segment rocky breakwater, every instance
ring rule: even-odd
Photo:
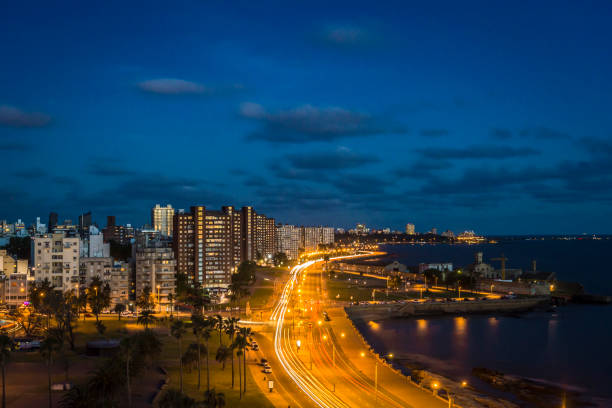
[[[438,301],[414,301],[369,303],[350,306],[345,309],[350,318],[366,321],[374,321],[395,318],[402,318],[420,316],[489,313],[516,313],[530,310],[549,304],[550,300],[548,297],[530,297],[530,298],[486,300]]]

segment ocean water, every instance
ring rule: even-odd
[[[497,315],[480,315],[415,319],[385,320],[376,325],[364,323],[360,328],[366,338],[379,352],[388,353],[417,362],[433,371],[457,379],[478,383],[470,374],[473,367],[485,367],[503,372],[547,381],[585,392],[589,396],[605,399],[601,406],[612,406],[612,306],[586,305],[570,305],[557,308],[556,312],[533,312],[517,317]],[[422,262],[452,261],[457,266],[463,266],[472,262],[474,252],[483,251],[486,259],[499,256],[502,252],[509,258],[508,267],[530,268],[532,259],[538,260],[538,270],[554,271],[559,279],[581,282],[590,293],[612,294],[612,268],[607,258],[612,252],[612,241],[510,241],[493,245],[465,246],[436,245],[431,246],[391,245],[384,247],[390,253],[394,253],[399,261],[412,265]]]

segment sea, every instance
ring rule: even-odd
[[[502,372],[558,385],[586,394],[601,407],[612,407],[612,305],[586,305],[570,304],[558,307],[554,312],[532,312],[514,316],[494,315],[476,315],[398,319],[358,325],[364,336],[377,352],[386,354],[391,353],[425,368],[458,381],[467,381],[472,384],[483,384],[471,375],[472,367],[484,367]],[[452,262],[455,268],[470,265],[476,252],[483,252],[485,261],[499,268],[498,261],[487,261],[503,255],[508,258],[507,267],[529,270],[535,258],[538,270],[554,272],[559,280],[580,282],[588,293],[612,295],[612,239],[593,240],[589,239],[562,240],[550,239],[522,239],[500,240],[497,244],[463,245],[438,244],[434,245],[398,244],[381,246],[395,259],[407,265],[416,265],[420,263]]]

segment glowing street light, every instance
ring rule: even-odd
[[[298,339],[296,343],[297,345],[297,351],[299,352],[301,345],[301,340]]]

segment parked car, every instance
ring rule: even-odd
[[[263,369],[263,373],[270,374],[272,373],[272,369],[270,367],[266,367]]]

